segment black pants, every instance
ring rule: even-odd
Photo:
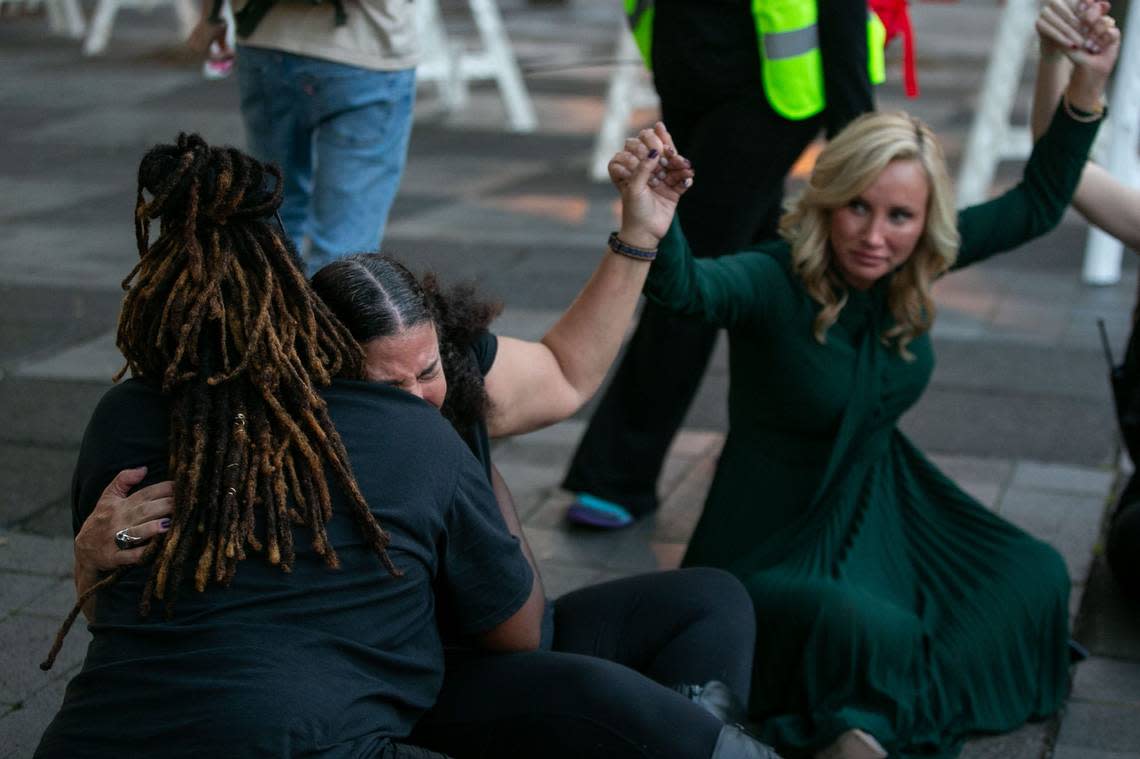
[[[1140,602],[1140,519],[1140,475],[1134,474],[1123,491],[1111,519],[1106,544],[1106,558],[1111,571],[1121,590],[1136,602]]]
[[[462,759],[481,757],[710,757],[722,725],[717,718],[667,686],[722,680],[741,698],[747,700],[755,633],[754,615],[749,597],[736,578],[718,570],[704,568],[651,574],[609,582],[570,593],[555,601],[555,633],[553,650],[501,655],[474,655],[448,661],[444,684],[436,705],[415,729],[414,742]]]

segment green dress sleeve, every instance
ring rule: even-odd
[[[958,223],[961,240],[958,257],[952,269],[958,269],[983,260],[993,255],[1010,250],[1053,229],[1059,222],[1075,191],[1101,120],[1090,123],[1077,122],[1059,106],[1047,130],[1035,144],[1024,171],[1022,180],[1017,186],[993,200],[966,208],[959,212]]]
[[[714,325],[729,328],[760,328],[790,295],[785,267],[787,245],[783,241],[774,240],[743,251],[714,258],[695,258],[678,221],[675,217],[670,228],[658,247],[658,255],[650,271],[644,291],[650,300],[676,313],[697,318]]]

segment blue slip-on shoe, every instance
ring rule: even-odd
[[[634,522],[634,518],[628,510],[616,503],[602,499],[587,493],[578,493],[567,512],[567,520],[574,524],[601,529],[616,529],[629,526]]]

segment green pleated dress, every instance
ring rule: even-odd
[[[1005,731],[1056,711],[1067,694],[1068,579],[1065,563],[1055,550],[990,512],[945,477],[896,427],[898,418],[919,399],[932,374],[934,358],[928,335],[911,342],[912,362],[879,338],[891,324],[883,280],[869,291],[854,291],[822,346],[811,334],[817,308],[792,270],[788,245],[778,241],[717,259],[694,259],[676,221],[662,244],[645,292],[671,309],[728,327],[730,343],[730,428],[705,507],[683,564],[727,568],[745,583],[756,605],[758,633],[750,711],[766,741],[792,753],[818,750],[849,728],[863,728],[880,740],[893,757],[953,757],[969,733]],[[1058,113],[1027,164],[1023,182],[1005,195],[959,214],[959,268],[1023,243],[1055,226],[1070,199],[1097,128]]]

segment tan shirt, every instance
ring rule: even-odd
[[[343,0],[348,22],[342,26],[336,26],[334,5],[328,0],[316,5],[296,0],[280,0],[270,10],[249,37],[238,42],[247,46],[277,50],[375,70],[397,70],[415,67],[418,55],[418,32],[415,21],[414,0]]]

